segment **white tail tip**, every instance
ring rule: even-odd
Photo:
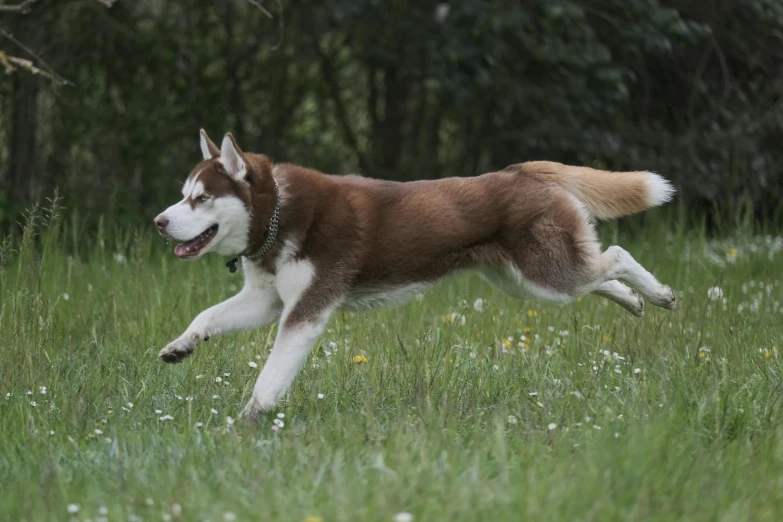
[[[647,196],[649,207],[655,207],[670,201],[675,197],[676,190],[670,182],[656,173],[648,172],[645,182],[647,189]]]

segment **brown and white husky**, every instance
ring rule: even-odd
[[[675,188],[661,176],[648,172],[609,172],[542,161],[522,163],[476,177],[400,183],[353,176],[333,176],[290,164],[274,163],[263,154],[243,153],[228,133],[219,149],[202,130],[200,135],[203,160],[194,167],[182,189],[183,198],[154,219],[161,235],[183,242],[173,250],[181,259],[197,259],[208,252],[241,257],[245,285],[237,295],[200,313],[181,336],[161,350],[159,356],[168,363],[181,362],[209,337],[280,321],[275,344],[242,414],[251,417],[268,411],[285,394],[335,309],[365,309],[400,303],[457,270],[474,269],[502,291],[519,299],[534,298],[563,302],[591,293],[611,300],[638,317],[644,313],[644,298],[657,306],[673,310],[676,296],[618,245],[601,250],[592,221],[637,213],[671,200]]]

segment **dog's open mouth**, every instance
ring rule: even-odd
[[[173,252],[180,258],[185,259],[193,257],[197,255],[206,247],[216,234],[219,226],[215,224],[196,237],[190,240],[176,246]]]

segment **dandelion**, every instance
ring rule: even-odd
[[[538,311],[536,310],[528,310],[527,313],[527,317],[530,318],[538,317]]]
[[[257,363],[253,361],[249,361],[248,364],[251,368],[257,368],[258,364]]]
[[[547,429],[548,431],[552,431],[556,429],[557,428],[557,424],[553,423],[549,423],[551,424],[548,424]]]
[[[712,286],[707,291],[708,298],[712,301],[717,301],[723,298],[724,293],[722,289],[717,286]]]
[[[768,349],[764,351],[765,356],[766,358],[770,358],[774,356],[776,349],[775,347],[770,348],[772,349]]]
[[[504,339],[502,342],[502,344],[506,347],[510,347],[512,342],[510,339]]]
[[[411,513],[405,512],[401,512],[396,514],[395,514],[393,518],[393,522],[412,522],[413,520],[413,516]]]
[[[317,395],[317,399],[321,400],[325,398],[325,395],[322,393],[318,393]]]
[[[730,258],[736,258],[738,254],[738,252],[736,248],[729,248],[727,252],[727,256]]]
[[[507,422],[510,424],[514,425],[518,423],[518,419],[513,415],[509,415],[507,419]]]
[[[63,295],[63,299],[66,301],[67,301],[71,298],[70,297],[68,293],[64,293]]]
[[[355,355],[352,359],[353,363],[359,364],[368,362],[368,358],[366,356],[359,354],[360,355]]]
[[[75,504],[71,503],[73,504],[68,504],[67,508],[67,512],[70,514],[75,514],[79,512],[80,508],[79,504]]]
[[[526,334],[530,334],[532,331],[533,330],[529,327],[525,327],[523,331]]]
[[[481,298],[479,298],[474,301],[473,306],[474,310],[478,312],[483,312],[484,310],[484,300]]]
[[[166,421],[173,420],[174,418],[174,417],[168,414],[163,416],[162,416],[158,419],[161,421]]]

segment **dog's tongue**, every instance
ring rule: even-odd
[[[175,246],[174,252],[179,258],[186,257],[196,254],[198,250],[194,244],[197,241],[190,241]]]

